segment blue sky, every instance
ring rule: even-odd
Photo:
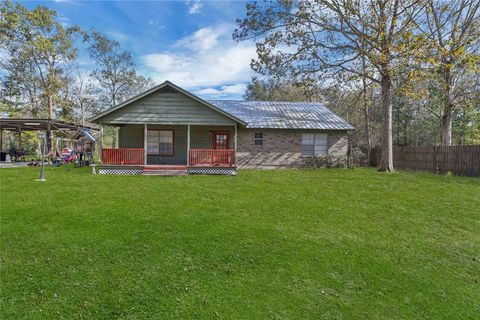
[[[205,98],[237,99],[242,98],[246,85],[254,73],[250,68],[250,60],[255,57],[255,44],[251,42],[236,43],[232,39],[232,33],[235,27],[235,18],[241,18],[245,13],[245,1],[238,1],[87,1],[59,0],[55,1],[31,1],[22,3],[30,9],[41,4],[57,11],[64,26],[76,24],[86,30],[95,29],[120,42],[123,47],[131,51],[140,73],[151,78],[157,83],[169,80]],[[83,47],[80,52],[79,59],[81,66],[87,69],[92,67]]]

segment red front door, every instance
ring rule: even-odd
[[[223,132],[225,131],[219,132],[221,131],[215,131],[217,132],[213,132],[213,149],[228,149],[229,147],[229,132]]]

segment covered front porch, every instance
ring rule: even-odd
[[[117,143],[115,148],[100,148],[101,167],[99,171],[122,174],[124,171],[109,168],[121,166],[131,170],[140,166],[142,171],[147,166],[186,166],[188,173],[201,173],[228,174],[235,172],[236,164],[237,136],[237,125],[245,126],[247,123],[166,80],[165,82],[101,113],[89,120],[102,126],[101,133],[103,137],[103,126],[113,126],[117,128]]]
[[[194,125],[187,124],[180,125],[144,124],[142,125],[127,124],[117,126],[117,148],[105,148],[101,145],[100,161],[101,159],[101,170],[116,168],[116,173],[122,168],[129,170],[136,168],[142,172],[156,170],[185,170],[192,173],[204,173],[199,169],[206,168],[214,168],[218,170],[222,168],[235,169],[236,165],[237,133],[237,125],[228,126]],[[100,131],[103,137],[103,126]]]

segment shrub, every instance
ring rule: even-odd
[[[345,156],[339,156],[325,155],[327,156],[314,157],[310,157],[305,160],[304,164],[304,168],[312,169],[323,168],[343,168],[347,166],[347,157]]]

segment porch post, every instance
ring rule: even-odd
[[[187,127],[187,168],[190,164],[190,124],[188,124]]]
[[[22,135],[22,131],[20,125],[18,128],[18,149],[21,150],[22,148],[22,138],[21,140]]]
[[[148,140],[147,136],[148,132],[147,124],[144,124],[144,164],[146,167],[147,163],[147,154],[148,144]]]
[[[119,148],[120,147],[119,140],[119,127],[115,127],[116,135],[115,144],[115,148]]]
[[[104,126],[100,125],[99,138],[99,159],[101,164],[103,160],[102,157],[103,141],[103,127]]]
[[[237,154],[237,130],[238,132],[237,127],[237,123],[235,123],[235,130],[234,147],[234,163],[236,166]]]

